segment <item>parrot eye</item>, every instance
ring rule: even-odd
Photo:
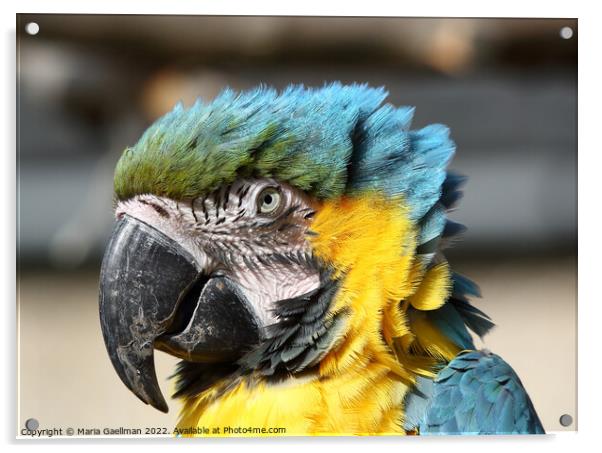
[[[280,192],[275,187],[269,187],[262,190],[258,195],[257,200],[258,212],[261,214],[270,215],[274,215],[278,210],[281,205],[282,199]]]

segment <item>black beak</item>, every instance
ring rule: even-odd
[[[105,343],[112,363],[122,381],[141,400],[161,411],[168,412],[168,407],[158,385],[154,363],[154,348],[160,349],[189,361],[204,362],[221,362],[235,360],[259,341],[259,328],[248,302],[235,285],[225,277],[206,278],[196,265],[192,256],[176,242],[158,230],[126,214],[116,224],[102,263],[100,282],[100,320]]]

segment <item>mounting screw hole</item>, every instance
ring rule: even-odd
[[[25,29],[26,33],[27,33],[30,35],[34,35],[38,34],[40,28],[38,24],[34,22],[29,22],[31,23],[26,24]]]
[[[567,414],[563,414],[560,418],[559,421],[562,426],[566,427],[570,426],[573,422],[573,419],[571,415]]]
[[[566,26],[562,28],[561,27],[560,34],[561,38],[565,39],[566,40],[571,39],[573,35],[573,29],[570,27]]]
[[[25,426],[27,430],[31,431],[35,431],[39,427],[39,423],[37,419],[33,418],[29,418],[25,423]]]

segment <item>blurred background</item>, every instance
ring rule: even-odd
[[[124,147],[134,144],[146,127],[180,100],[189,106],[197,96],[210,101],[225,85],[241,90],[262,83],[282,88],[293,82],[313,86],[336,80],[386,86],[394,105],[416,105],[415,128],[436,122],[450,126],[458,149],[452,168],[469,177],[464,197],[453,218],[469,226],[463,240],[447,253],[453,268],[479,282],[484,298],[473,302],[492,316],[498,327],[479,344],[503,356],[518,371],[548,431],[576,429],[576,331],[577,35],[576,19],[467,19],[50,15],[17,15],[18,74],[18,214],[19,429],[29,417],[38,419],[41,427],[174,427],[179,405],[172,400],[167,416],[139,402],[120,382],[106,355],[98,319],[97,299],[99,264],[112,227],[112,171]],[[157,352],[157,373],[165,394],[171,394],[169,379],[177,360]],[[573,423],[565,428],[558,423],[562,414],[572,415]],[[26,25],[33,22],[40,26],[36,35],[27,34]]]

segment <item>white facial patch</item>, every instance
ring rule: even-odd
[[[198,247],[195,239],[190,229],[189,209],[184,205],[167,198],[146,194],[136,196],[131,199],[119,202],[115,211],[115,216],[119,218],[124,215],[129,215],[151,226],[177,242],[194,257],[198,269],[204,272],[211,272],[214,265],[211,259],[202,249]]]

